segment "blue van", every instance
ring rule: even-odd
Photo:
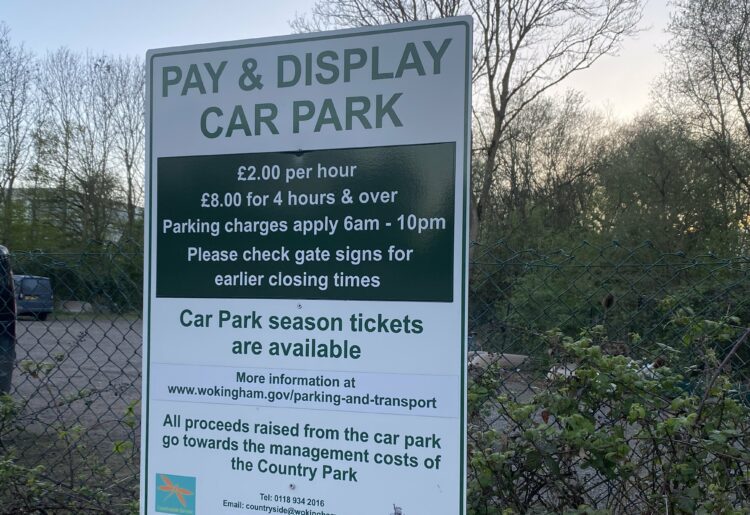
[[[50,279],[46,277],[29,275],[14,275],[15,290],[16,296],[16,312],[18,316],[25,315],[32,316],[40,320],[45,320],[53,310],[54,299]]]

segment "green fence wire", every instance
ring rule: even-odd
[[[14,274],[50,277],[54,298],[54,312],[42,320],[32,314],[19,316],[17,323],[16,365],[11,393],[12,411],[0,420],[0,437],[6,457],[12,455],[14,463],[26,467],[40,467],[33,472],[38,484],[50,487],[20,496],[8,488],[0,506],[1,513],[128,513],[136,503],[139,465],[139,416],[141,391],[142,301],[142,249],[130,247],[109,246],[81,253],[13,253],[12,258]],[[5,481],[24,479],[5,475]]]
[[[480,514],[601,510],[609,512],[695,512],[714,496],[716,511],[725,506],[748,510],[748,430],[737,421],[748,403],[750,376],[750,347],[740,340],[750,322],[749,260],[745,257],[694,256],[660,251],[648,243],[629,249],[616,243],[600,246],[584,242],[572,249],[549,251],[512,249],[503,241],[472,245],[469,300],[469,513]],[[135,509],[138,495],[142,322],[142,250],[136,245],[110,245],[79,253],[15,252],[12,256],[14,273],[50,277],[55,299],[54,312],[44,320],[21,316],[17,324],[17,358],[10,398],[4,402],[0,427],[4,479],[32,467],[40,484],[55,488],[30,493],[21,485],[0,494],[0,513],[128,513]],[[662,422],[687,415],[690,408],[702,412],[693,426],[658,427]],[[712,486],[679,479],[701,466]],[[682,449],[679,456],[666,453],[660,444]],[[724,439],[721,449],[705,443],[712,438]],[[644,427],[655,432],[653,441],[644,436]],[[708,473],[709,468],[722,466],[724,473]],[[695,456],[685,442],[702,451]],[[679,375],[668,379],[665,370]],[[719,405],[726,415],[715,415]],[[705,429],[702,419],[714,425]]]
[[[531,513],[718,513],[750,511],[750,393],[750,347],[747,343],[750,321],[748,258],[661,252],[648,243],[630,249],[614,242],[603,247],[585,242],[572,249],[552,251],[518,250],[499,242],[474,245],[470,283],[469,491],[471,514]]]

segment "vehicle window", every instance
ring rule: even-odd
[[[29,278],[25,278],[21,283],[21,292],[25,295],[45,295],[51,293],[51,288],[49,280],[43,279]]]

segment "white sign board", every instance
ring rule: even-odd
[[[259,513],[363,515],[452,515],[465,513],[465,486],[467,211],[470,142],[471,18],[455,18],[412,24],[155,50],[148,52],[147,195],[141,513],[216,514]]]

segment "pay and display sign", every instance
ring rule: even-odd
[[[141,513],[221,514],[264,513],[371,515],[465,513],[465,349],[471,35],[470,17],[413,24],[156,50],[148,52],[147,211]]]

